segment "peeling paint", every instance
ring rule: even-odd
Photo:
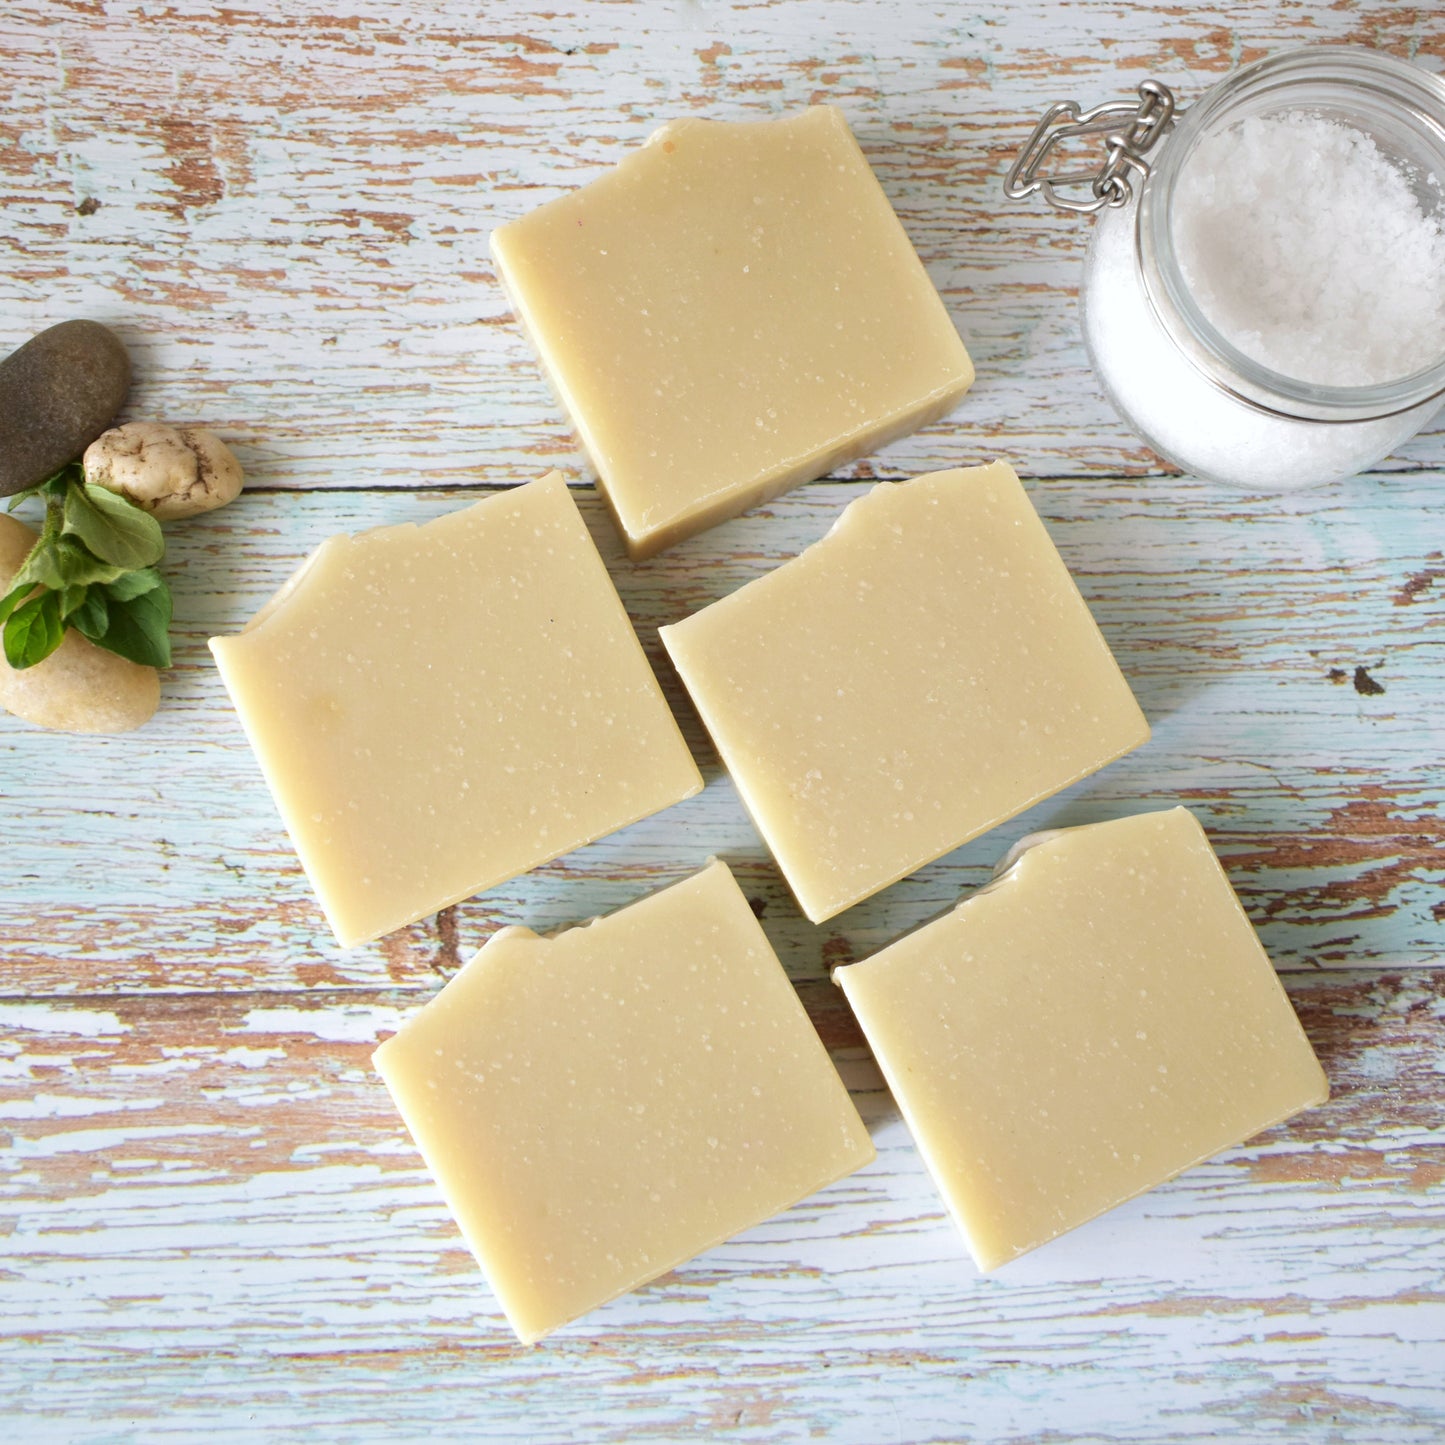
[[[245,1014],[241,1027],[245,1032],[273,1035],[309,1037],[330,1042],[351,1043],[371,1043],[398,1029],[410,1010],[364,1005],[342,1005],[324,1009],[301,1006],[253,1008]]]
[[[49,1001],[24,1002],[0,1001],[0,1028],[14,1029],[22,1033],[62,1034],[87,1038],[103,1038],[130,1032],[130,1025],[123,1023],[114,1011],[66,1008]]]

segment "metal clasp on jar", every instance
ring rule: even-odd
[[[1056,209],[1090,215],[1106,207],[1122,207],[1133,197],[1132,175],[1142,181],[1150,171],[1144,157],[1167,129],[1176,115],[1175,96],[1166,85],[1151,79],[1138,85],[1138,101],[1107,102],[1082,113],[1074,100],[1055,103],[1045,112],[1009,172],[1003,189],[1011,199],[1021,199],[1037,192]],[[1100,167],[1046,175],[1041,173],[1060,143],[1077,138],[1103,137],[1105,157]],[[1087,187],[1086,197],[1069,193]]]

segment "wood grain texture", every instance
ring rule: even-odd
[[[1157,74],[1190,100],[1239,61],[1309,39],[1367,43],[1445,70],[1440,10],[1382,0],[1185,7],[1093,1],[899,5],[892,0],[623,4],[344,0],[286,5],[9,0],[0,16],[0,58],[13,95],[0,118],[0,350],[70,313],[115,323],[137,361],[129,417],[206,421],[236,441],[253,489],[226,511],[169,528],[177,655],[156,720],[127,738],[61,738],[0,716],[0,1362],[17,1439],[101,1440],[197,1437],[493,1440],[1186,1441],[1436,1442],[1445,1435],[1445,576],[1445,430],[1428,431],[1372,477],[1282,499],[1240,496],[1169,475],[1113,418],[1088,372],[1073,311],[1086,228],[1002,199],[998,180],[1036,113],[1057,96],[1108,99]],[[207,635],[237,628],[329,532],[429,517],[559,464],[582,484],[581,461],[497,288],[485,247],[491,226],[599,173],[672,115],[763,117],[815,100],[841,103],[971,347],[980,380],[951,419],[645,564],[629,565],[590,488],[577,497],[709,782],[700,797],[381,942],[343,954],[326,931],[204,648]],[[878,1164],[529,1351],[513,1343],[368,1061],[369,1051],[504,921],[549,928],[613,909],[714,855],[731,862],[880,1145]],[[1200,814],[1276,963],[1333,1083],[1332,1101],[984,1280],[972,1271],[827,969],[875,950],[979,884],[1018,835],[1183,800]],[[1014,461],[1156,729],[1148,747],[819,929],[804,922],[744,815],[659,647],[655,629],[764,572],[820,535],[866,481],[998,456]]]
[[[1438,8],[1378,0],[1329,6],[1237,0],[1199,19],[1183,7],[1017,0],[971,5],[844,0],[728,5],[695,0],[631,4],[360,0],[284,5],[119,4],[101,11],[76,0],[9,0],[1,32],[13,98],[0,120],[6,286],[0,345],[8,347],[60,315],[83,311],[115,324],[134,351],[140,378],[129,414],[205,419],[239,441],[249,475],[270,486],[519,481],[543,458],[580,470],[581,463],[499,289],[486,250],[491,228],[596,175],[674,115],[756,119],[823,99],[841,105],[972,349],[980,379],[953,417],[858,464],[849,475],[901,476],[947,464],[961,429],[1034,476],[1157,471],[1157,464],[1112,416],[1086,369],[1073,305],[1087,227],[1038,206],[1006,203],[999,184],[1012,155],[1045,105],[1069,94],[1087,103],[1127,96],[1146,74],[1168,81],[1187,104],[1234,65],[1292,43],[1353,40],[1445,68]],[[1391,465],[1420,468],[1439,455],[1438,431]]]
[[[597,498],[587,490],[578,499],[709,784],[701,796],[378,943],[342,953],[330,937],[209,659],[205,638],[238,628],[338,523],[355,527],[435,516],[476,493],[347,493],[341,518],[334,494],[259,493],[170,533],[177,648],[161,714],[143,731],[121,738],[66,740],[11,722],[5,736],[15,770],[5,805],[42,822],[7,897],[14,962],[30,996],[109,990],[433,985],[509,919],[555,926],[613,908],[721,853],[739,870],[783,959],[800,981],[875,950],[983,881],[1008,845],[1028,831],[1186,801],[1203,820],[1281,967],[1423,964],[1438,959],[1445,925],[1437,914],[1445,857],[1437,762],[1445,752],[1445,722],[1430,701],[1445,694],[1445,586],[1423,588],[1401,606],[1401,592],[1433,566],[1430,539],[1414,525],[1435,503],[1438,481],[1396,476],[1355,484],[1350,503],[1222,499],[1203,484],[1139,479],[1036,482],[1031,492],[1156,730],[1147,747],[818,929],[803,920],[746,816],[661,648],[656,630],[767,570],[823,534],[861,484],[816,483],[641,565],[629,564]],[[74,771],[84,767],[106,780],[77,797]],[[96,948],[97,911],[118,931],[111,946]],[[1381,693],[1360,693],[1352,679],[1362,665]]]
[[[852,1047],[835,1053],[880,1146],[878,1163],[529,1351],[513,1342],[366,1061],[371,1047],[415,1001],[411,990],[352,995],[205,995],[12,1003],[2,1012],[23,1045],[4,1053],[0,1110],[9,1138],[0,1198],[15,1224],[6,1248],[26,1265],[6,1272],[6,1367],[30,1382],[26,1418],[56,1432],[186,1434],[223,1422],[289,1438],[320,1419],[329,1438],[405,1439],[436,1421],[469,1438],[560,1441],[687,1437],[887,1439],[1246,1438],[1320,1422],[1319,1438],[1430,1440],[1445,1404],[1437,1345],[1442,1319],[1445,1138],[1431,1081],[1439,1062],[1427,1026],[1445,1023],[1445,973],[1296,975],[1290,993],[1335,1085],[1332,1102],[983,1280],[974,1275],[869,1060]],[[103,1099],[87,1081],[98,1071],[111,1082]]]

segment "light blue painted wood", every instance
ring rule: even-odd
[[[1216,16],[1157,5],[790,0],[785,4],[386,3],[88,10],[13,0],[0,19],[10,99],[0,133],[6,264],[0,267],[0,347],[78,311],[116,323],[138,362],[130,416],[206,420],[236,440],[254,491],[223,513],[171,529],[178,655],[157,719],[129,738],[60,738],[0,717],[0,1360],[13,1427],[26,1439],[345,1439],[997,1441],[1438,1441],[1445,1433],[1445,906],[1445,723],[1445,433],[1436,425],[1375,477],[1286,499],[1240,497],[1167,476],[1112,416],[1087,371],[1073,305],[1086,229],[999,197],[1006,157],[1051,99],[1104,100],[1157,73],[1189,100],[1240,59],[1306,39],[1375,43],[1445,69],[1434,12],[1372,0],[1312,11],[1248,0]],[[591,492],[580,501],[709,780],[702,796],[377,945],[342,955],[325,930],[208,659],[205,636],[239,626],[327,533],[428,515],[578,458],[491,275],[484,242],[491,225],[598,173],[662,120],[680,114],[762,116],[818,99],[841,103],[970,344],[980,379],[952,419],[639,568],[627,565]],[[368,1062],[369,1050],[502,921],[552,927],[619,906],[718,851],[731,861],[879,1141],[878,1164],[529,1351],[513,1344]],[[972,1270],[825,969],[874,949],[978,884],[1017,835],[1183,799],[1201,815],[1285,979],[1335,1088],[1332,1102],[981,1281]],[[1156,728],[1149,747],[818,930],[798,915],[664,663],[654,629],[757,575],[820,536],[861,482],[997,456],[1015,461]],[[1359,666],[1384,692],[1356,691]]]
[[[1294,976],[1290,991],[1335,1083],[1333,1101],[982,1280],[973,1272],[870,1061],[856,1048],[835,1053],[880,1148],[878,1163],[529,1350],[514,1343],[366,1062],[370,1047],[415,1000],[411,989],[372,994],[362,1007],[329,996],[260,1006],[253,995],[116,999],[110,1009],[42,1003],[0,1014],[28,1055],[12,1061],[0,1119],[14,1133],[0,1195],[11,1214],[0,1359],[25,1382],[24,1419],[60,1438],[186,1438],[214,1424],[287,1439],[321,1428],[331,1438],[398,1439],[429,1430],[446,1438],[630,1441],[652,1429],[666,1438],[981,1439],[1256,1439],[1288,1426],[1313,1438],[1429,1441],[1445,1411],[1439,1349],[1445,1276],[1439,1184],[1445,1144],[1436,1093],[1410,1090],[1409,1074],[1438,1066],[1437,1045],[1418,1024],[1445,1025],[1441,974],[1405,981],[1357,971]],[[86,1085],[96,1069],[112,1080],[104,1100]],[[28,1069],[34,1096],[12,1087]]]
[[[301,487],[523,480],[543,457],[575,465],[578,459],[495,280],[485,246],[491,228],[600,173],[665,119],[690,114],[746,120],[824,100],[841,105],[973,350],[979,379],[954,420],[1036,474],[1158,471],[1157,463],[1114,419],[1088,376],[1073,308],[1087,226],[1033,204],[1006,204],[999,185],[1009,158],[1047,104],[1070,95],[1087,104],[1128,96],[1146,73],[1171,83],[1187,105],[1233,64],[1290,43],[1347,40],[1393,47],[1438,72],[1445,64],[1432,9],[1374,0],[1306,11],[1247,0],[1223,17],[1198,20],[1176,6],[998,0],[961,6],[942,0],[791,0],[735,6],[718,0],[656,0],[642,7],[517,0],[399,6],[383,0],[212,11],[186,0],[164,14],[135,7],[106,25],[37,0],[10,0],[4,21],[15,58],[4,176],[7,229],[24,236],[24,253],[3,288],[0,346],[12,345],[62,314],[92,313],[119,326],[139,362],[134,414],[207,419],[238,439],[248,472]],[[941,423],[886,450],[881,463],[894,475],[947,464],[954,429]],[[1435,442],[1406,450],[1403,465],[1428,466],[1440,454]]]
[[[685,875],[715,851],[730,858],[766,907],[765,925],[796,977],[820,977],[824,961],[867,955],[984,880],[1005,849],[1024,832],[1185,801],[1201,815],[1280,966],[1407,965],[1439,958],[1445,846],[1439,783],[1445,721],[1433,700],[1445,695],[1445,575],[1398,603],[1410,580],[1438,570],[1428,518],[1440,483],[1398,475],[1343,484],[1313,501],[1222,497],[1201,483],[1055,479],[1034,484],[1032,494],[1155,727],[1145,748],[817,930],[802,919],[741,808],[657,642],[656,630],[798,551],[827,528],[860,484],[818,483],[640,566],[627,564],[596,497],[579,494],[591,526],[709,781],[705,794],[456,909],[454,946],[425,924],[343,956],[325,928],[204,646],[207,635],[237,629],[330,531],[434,516],[476,494],[260,493],[170,533],[178,657],[157,719],[129,738],[70,739],[0,720],[8,776],[5,805],[37,825],[0,843],[13,864],[7,905],[15,933],[46,940],[28,975],[31,991],[88,992],[111,986],[213,987],[219,980],[277,989],[306,983],[425,981],[458,962],[504,920],[551,927],[615,907],[657,883]],[[97,912],[148,938],[92,956]],[[1358,665],[1385,691],[1365,697],[1351,682]]]

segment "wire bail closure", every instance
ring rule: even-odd
[[[1175,96],[1168,86],[1151,79],[1138,85],[1138,101],[1107,102],[1082,113],[1074,100],[1055,103],[1046,111],[1010,169],[1003,186],[1010,199],[1022,199],[1037,192],[1054,208],[1077,214],[1093,214],[1106,207],[1121,207],[1133,196],[1133,176],[1142,181],[1150,172],[1144,157],[1171,124],[1176,112]],[[1101,167],[1048,175],[1040,174],[1056,147],[1067,139],[1102,136],[1106,155]],[[1087,186],[1087,196],[1070,193]]]

